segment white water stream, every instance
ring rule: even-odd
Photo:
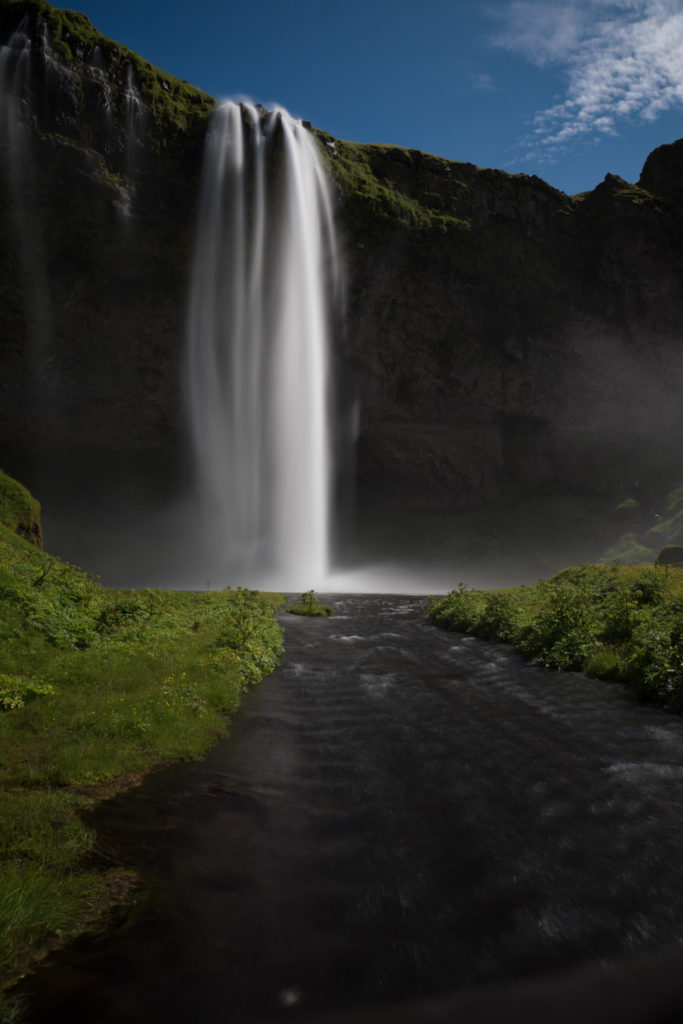
[[[25,15],[19,26],[6,45],[0,46],[0,138],[7,151],[7,164],[11,188],[18,190],[22,176],[25,172],[26,145],[24,141],[25,129],[19,113],[23,98],[23,93],[28,73],[31,48],[31,41],[28,33],[29,19]]]
[[[328,389],[330,309],[337,281],[337,264],[330,194],[313,135],[282,108],[265,115],[253,105],[227,102],[214,113],[206,139],[187,331],[187,402],[195,452],[201,511],[199,527],[215,566],[215,577],[225,576],[225,582],[293,589],[320,587],[329,576],[331,513],[330,505],[331,455]]]
[[[6,44],[0,47],[0,186],[7,201],[8,215],[2,229],[13,236],[16,247],[28,334],[27,356],[33,378],[31,401],[45,410],[47,405],[54,402],[51,362],[53,333],[47,258],[42,219],[35,198],[37,159],[26,122],[30,106],[30,86],[32,63],[42,60],[46,68],[53,59],[45,24],[40,31],[41,42],[36,46],[30,35],[30,19],[26,14]]]

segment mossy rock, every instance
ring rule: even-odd
[[[675,545],[668,545],[662,549],[656,561],[657,565],[670,565],[683,567],[683,546]]]
[[[614,562],[626,565],[633,565],[652,564],[654,551],[642,544],[634,532],[630,532],[625,534],[599,555],[596,561],[609,564]]]
[[[150,132],[152,146],[158,151],[165,151],[169,137],[175,135],[193,145],[203,141],[208,117],[217,104],[217,100],[201,90],[155,66],[125,46],[102,35],[85,14],[72,10],[55,8],[44,0],[0,0],[0,32],[5,38],[15,30],[26,13],[30,18],[30,34],[34,37],[42,25],[46,25],[49,32],[50,44],[64,66],[77,76],[79,92],[83,87],[83,74],[88,68],[88,59],[94,48],[99,46],[106,68],[107,78],[115,93],[120,93],[128,65],[132,67],[147,113],[151,115]]]
[[[638,517],[641,513],[641,506],[638,500],[633,497],[628,497],[614,508],[612,517],[616,521],[628,521]]]
[[[42,534],[40,518],[41,508],[39,503],[24,486],[0,470],[0,522],[17,534],[38,547],[42,547]]]

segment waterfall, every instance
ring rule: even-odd
[[[22,111],[25,101],[24,95],[28,80],[31,50],[31,41],[28,34],[29,20],[26,14],[17,29],[10,38],[7,44],[0,47],[0,139],[7,155],[6,162],[10,188],[17,196],[21,191],[23,180],[27,172],[28,158],[28,146],[25,127],[22,117]]]
[[[338,275],[330,196],[314,137],[282,108],[266,115],[251,104],[226,103],[214,113],[207,133],[187,329],[187,397],[201,503],[200,526],[215,566],[228,575],[227,582],[295,589],[321,586],[330,569],[330,510],[331,458],[328,383],[330,310]]]
[[[16,244],[19,286],[22,290],[28,334],[28,361],[33,379],[32,401],[44,411],[54,403],[53,371],[51,366],[52,346],[52,320],[43,226],[35,195],[38,163],[26,122],[30,107],[31,76],[37,62],[42,61],[45,67],[52,57],[46,30],[41,34],[37,48],[31,38],[29,16],[25,15],[5,46],[0,46],[0,183],[7,205],[8,217],[2,230],[9,230]]]
[[[102,137],[102,152],[105,160],[109,157],[112,151],[114,136],[114,101],[102,49],[99,45],[95,45],[91,52],[86,74],[96,86],[99,92],[98,103],[103,126]]]

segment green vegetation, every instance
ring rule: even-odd
[[[286,611],[292,614],[314,617],[329,616],[333,615],[333,610],[330,606],[322,605],[314,591],[310,590],[302,594],[295,603],[287,607]]]
[[[596,678],[620,680],[632,685],[641,698],[663,703],[679,711],[683,710],[683,571],[665,566],[638,567],[586,565],[564,570],[550,579],[532,585],[497,591],[475,591],[462,587],[430,605],[429,621],[447,628],[512,644],[534,663],[563,670],[578,670]]]
[[[205,131],[206,118],[217,103],[213,97],[157,68],[126,47],[101,35],[84,14],[71,10],[56,9],[43,0],[11,0],[4,4],[0,17],[0,30],[5,31],[17,25],[24,13],[28,12],[37,25],[47,24],[50,34],[51,44],[65,63],[80,72],[85,69],[95,46],[99,46],[111,83],[124,82],[126,65],[132,65],[145,103],[152,114],[155,129],[154,134],[155,143],[163,148],[167,131],[174,129],[200,139]]]
[[[281,632],[272,614],[283,598],[244,590],[201,593],[106,590],[88,575],[26,542],[6,526],[0,526],[0,821],[0,988],[11,983],[45,952],[88,927],[101,914],[124,897],[135,881],[123,868],[100,871],[86,860],[95,840],[78,816],[97,799],[131,783],[143,773],[169,760],[198,758],[226,730],[244,689],[275,669],[282,648]]]
[[[40,504],[33,497],[28,490],[15,480],[0,470],[0,522],[14,532],[35,544],[41,546]]]
[[[627,200],[636,206],[651,206],[656,212],[661,213],[655,196],[649,191],[641,187],[637,184],[631,183],[617,176],[612,176],[615,183],[614,195],[620,199]]]
[[[493,296],[489,320],[496,321],[498,302],[511,304],[515,314],[539,328],[556,322],[557,309],[565,309],[570,289],[570,277],[561,252],[538,244],[520,218],[520,208],[531,202],[548,206],[539,219],[570,214],[576,204],[568,197],[528,175],[485,169],[399,146],[363,144],[334,139],[320,130],[316,132],[320,147],[341,196],[341,216],[352,250],[374,252],[378,241],[394,251],[393,259],[410,262],[410,273],[457,273],[460,287]],[[491,326],[492,339],[500,337],[501,327]]]
[[[369,217],[379,222],[422,232],[470,232],[470,222],[458,210],[458,200],[468,190],[468,185],[457,177],[458,170],[464,167],[475,170],[472,165],[456,164],[443,158],[391,145],[370,145],[332,139],[326,132],[316,131],[331,174],[341,188],[345,203],[345,224],[348,216],[353,222],[355,210],[362,221]],[[426,190],[423,186],[430,175],[452,180],[452,196]],[[334,152],[326,144],[334,142]]]

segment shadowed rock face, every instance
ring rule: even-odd
[[[381,499],[455,505],[495,497],[505,482],[527,484],[569,475],[580,466],[595,466],[652,432],[665,438],[678,428],[683,362],[678,326],[681,314],[681,209],[675,195],[679,186],[674,147],[663,147],[650,157],[643,181],[657,180],[657,193],[610,175],[592,193],[570,198],[536,179],[451,163],[419,153],[336,143],[338,172],[345,186],[341,212],[349,250],[349,342],[361,392],[360,477],[364,490]],[[402,221],[400,208],[391,216],[354,168],[365,159],[376,181],[397,196],[434,204],[420,223]]]
[[[455,507],[494,499],[507,484],[527,486],[600,466],[647,435],[669,442],[679,429],[683,358],[679,337],[683,313],[683,142],[661,147],[648,157],[638,186],[611,175],[592,192],[570,198],[534,176],[510,175],[403,149],[341,142],[318,132],[339,195],[339,217],[347,266],[346,327],[338,337],[339,421],[346,435],[357,429],[356,472],[359,497],[405,506]],[[128,473],[135,458],[182,464],[186,433],[181,414],[181,364],[188,276],[204,130],[215,101],[99,35],[83,15],[54,11],[40,0],[21,1],[0,9],[0,38],[6,43],[27,12],[31,50],[17,105],[24,130],[22,148],[0,131],[0,218],[9,227],[0,238],[0,441],[13,455],[16,473],[26,452],[54,450],[56,461],[116,458],[119,473]]]
[[[2,39],[6,42],[27,11],[31,46],[24,75],[14,73],[15,104],[23,130],[18,141],[9,137],[10,125],[0,134],[0,169],[3,179],[0,214],[7,227],[0,243],[0,319],[3,341],[0,366],[3,394],[0,438],[15,445],[120,451],[172,450],[179,442],[178,354],[182,344],[187,268],[204,123],[214,100],[155,71],[126,50],[98,36],[84,16],[53,12],[43,3],[19,3],[2,10]]]

